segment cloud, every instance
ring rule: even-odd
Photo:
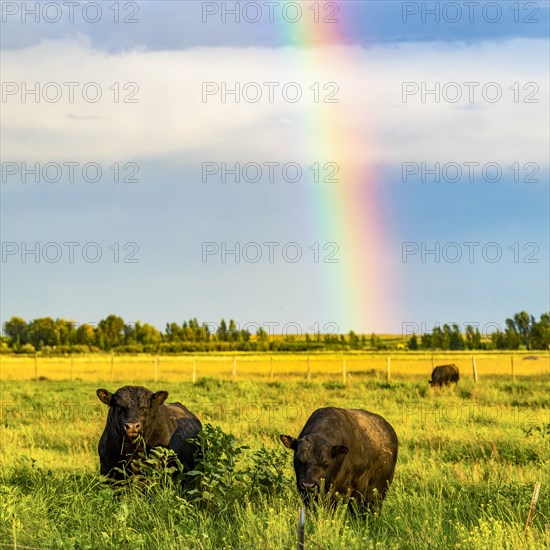
[[[96,116],[87,116],[79,115],[72,113],[67,113],[67,117],[74,120],[100,120],[104,117]]]
[[[416,42],[482,42],[488,40],[510,40],[514,38],[538,38],[544,41],[548,35],[548,2],[513,3],[509,5],[496,3],[426,2],[351,1],[345,2],[289,2],[199,1],[155,0],[119,4],[52,2],[43,2],[37,11],[33,2],[2,2],[2,43],[4,48],[18,48],[36,45],[46,40],[71,38],[78,34],[86,34],[96,50],[119,52],[138,47],[152,51],[181,50],[203,47],[284,47],[299,42],[308,46],[339,43],[369,47],[381,44]]]
[[[546,40],[513,40],[505,42],[450,45],[417,43],[363,48],[356,46],[328,46],[316,48],[198,48],[181,51],[130,51],[115,54],[98,51],[85,39],[48,42],[29,48],[3,52],[3,157],[10,161],[86,160],[107,161],[126,159],[137,160],[172,157],[189,162],[202,162],[205,158],[221,160],[308,160],[321,153],[329,160],[399,163],[410,160],[434,160],[515,162],[520,160],[546,163],[548,142],[548,56]],[[230,91],[239,88],[240,102]],[[499,92],[503,98],[493,102]],[[438,88],[438,95],[429,92]]]

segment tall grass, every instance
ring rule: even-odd
[[[242,454],[243,464],[252,464],[252,455],[260,446],[285,451],[277,437],[281,433],[297,435],[310,413],[317,407],[328,405],[365,408],[385,416],[397,431],[400,446],[395,478],[379,516],[352,518],[341,507],[332,512],[320,506],[307,513],[306,548],[347,549],[383,548],[536,549],[550,546],[548,520],[550,516],[549,385],[548,376],[518,377],[514,384],[507,377],[486,375],[477,382],[462,379],[456,387],[432,389],[423,378],[403,376],[390,382],[367,373],[354,376],[346,386],[338,378],[300,379],[289,377],[272,381],[199,378],[195,384],[162,380],[148,387],[170,391],[170,400],[183,402],[204,421],[235,435],[239,445],[251,447]],[[0,448],[0,548],[99,548],[286,549],[295,547],[297,512],[300,502],[293,483],[282,484],[273,495],[250,491],[220,508],[199,506],[172,487],[153,483],[145,493],[132,485],[118,491],[104,484],[98,475],[97,443],[105,422],[106,408],[95,396],[96,387],[115,388],[123,384],[100,381],[3,381]],[[538,480],[543,484],[534,522],[526,537],[522,533],[534,483]],[[293,481],[292,453],[288,451],[283,473]],[[140,381],[139,374],[124,381],[124,385]]]

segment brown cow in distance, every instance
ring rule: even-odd
[[[451,364],[436,366],[432,372],[431,378],[429,381],[430,385],[435,386],[442,386],[443,384],[447,385],[458,382],[459,378],[459,371],[455,364]]]

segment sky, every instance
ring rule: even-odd
[[[503,326],[506,318],[524,309],[537,317],[550,309],[549,210],[549,2],[455,2],[321,1],[281,2],[2,2],[1,41],[1,322],[15,315],[28,320],[44,316],[94,324],[114,312],[130,324],[139,320],[159,327],[195,317],[208,324],[231,318],[247,329],[262,326],[272,333],[331,332],[421,333],[443,323],[476,324],[485,333]]]

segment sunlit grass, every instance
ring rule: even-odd
[[[415,376],[422,380],[429,378],[433,366],[453,362],[459,367],[462,379],[473,379],[473,357],[479,378],[484,376],[499,375],[512,377],[512,360],[514,376],[521,377],[550,373],[550,355],[544,352],[532,353],[484,353],[464,352],[432,353],[418,352],[331,354],[228,354],[166,355],[157,357],[153,355],[122,355],[96,354],[53,357],[0,355],[0,380],[29,380],[42,377],[51,380],[103,380],[124,381],[130,377],[134,380],[149,381],[156,379],[170,381],[192,380],[200,377],[213,376],[231,380],[235,371],[237,377],[276,380],[283,380],[287,378],[304,378],[315,379],[332,379],[342,381],[359,377],[386,378],[389,357],[390,363],[390,376],[395,378]],[[525,357],[537,357],[527,361]]]
[[[169,399],[183,402],[204,421],[235,435],[251,452],[263,444],[272,449],[281,448],[279,433],[297,434],[314,408],[330,405],[365,408],[384,415],[395,428],[401,444],[395,478],[380,516],[359,521],[338,510],[336,514],[320,509],[307,515],[306,538],[309,548],[361,549],[366,548],[543,548],[550,543],[548,528],[550,472],[548,376],[520,377],[515,383],[501,375],[482,376],[476,385],[471,379],[461,380],[457,386],[433,390],[424,378],[411,375],[389,381],[369,373],[354,377],[345,385],[336,377],[282,377],[273,381],[238,378],[236,382],[215,377],[198,377],[195,385],[188,381],[145,382],[151,388],[169,390]],[[116,498],[99,482],[97,447],[108,409],[95,396],[97,386],[114,390],[122,384],[138,382],[136,371],[123,381],[3,381],[0,446],[0,540],[6,544],[44,548],[248,548],[285,549],[295,546],[296,513],[300,502],[293,486],[272,498],[245,498],[233,504],[224,516],[213,516],[194,508],[172,492],[160,490],[147,498],[129,493]],[[531,534],[525,539],[522,531],[534,483],[539,480],[543,488]],[[292,453],[288,452],[286,474],[292,477]],[[217,360],[225,365],[230,360],[222,357]]]

